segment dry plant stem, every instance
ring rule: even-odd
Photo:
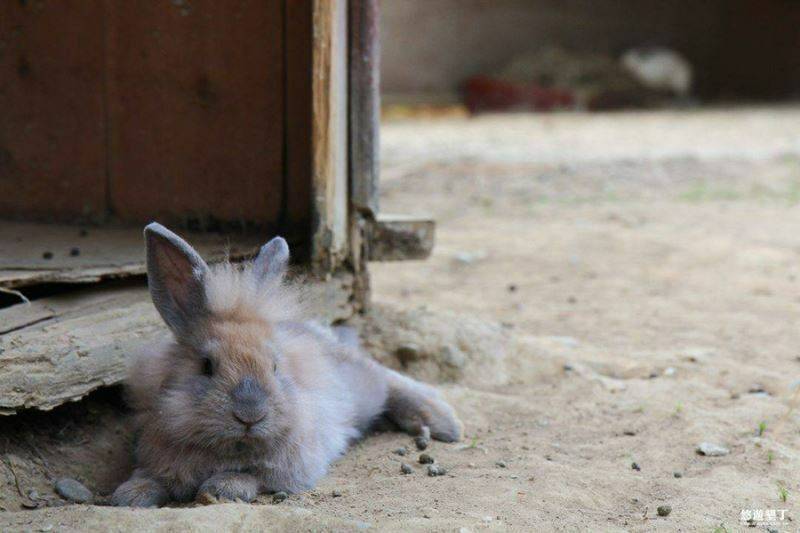
[[[16,290],[10,289],[4,287],[0,287],[0,292],[16,296],[22,300],[26,304],[30,305],[30,300],[21,292]]]

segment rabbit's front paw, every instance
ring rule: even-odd
[[[111,498],[112,505],[117,506],[140,507],[159,507],[167,501],[168,497],[167,492],[163,486],[153,479],[143,476],[135,475],[131,479],[120,485],[114,492]]]
[[[215,500],[232,501],[241,500],[245,502],[250,502],[254,500],[258,493],[259,484],[256,478],[249,474],[234,472],[224,472],[215,475],[205,481],[200,487],[197,494],[197,500],[204,503]]]

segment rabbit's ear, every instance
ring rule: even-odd
[[[289,257],[289,248],[287,242],[281,237],[275,237],[266,244],[262,246],[254,262],[253,267],[259,278],[276,277],[284,275],[288,267]]]
[[[193,325],[207,313],[206,300],[203,282],[208,266],[194,249],[182,239],[158,223],[151,223],[145,228],[144,233],[146,242],[148,283],[153,303],[170,329],[179,336],[190,335]]]

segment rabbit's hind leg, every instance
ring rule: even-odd
[[[463,426],[450,405],[444,401],[436,389],[390,370],[386,369],[387,374],[388,393],[386,403],[385,415],[401,429],[411,434],[419,434],[424,426],[428,427],[434,439],[446,442],[455,442],[461,439],[463,431]]]

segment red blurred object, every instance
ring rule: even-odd
[[[516,83],[481,75],[469,78],[464,85],[464,96],[465,104],[471,113],[491,111],[509,111],[513,110],[528,111],[548,111],[556,109],[571,108],[575,106],[575,98],[571,90],[551,87],[544,87],[534,83]]]

